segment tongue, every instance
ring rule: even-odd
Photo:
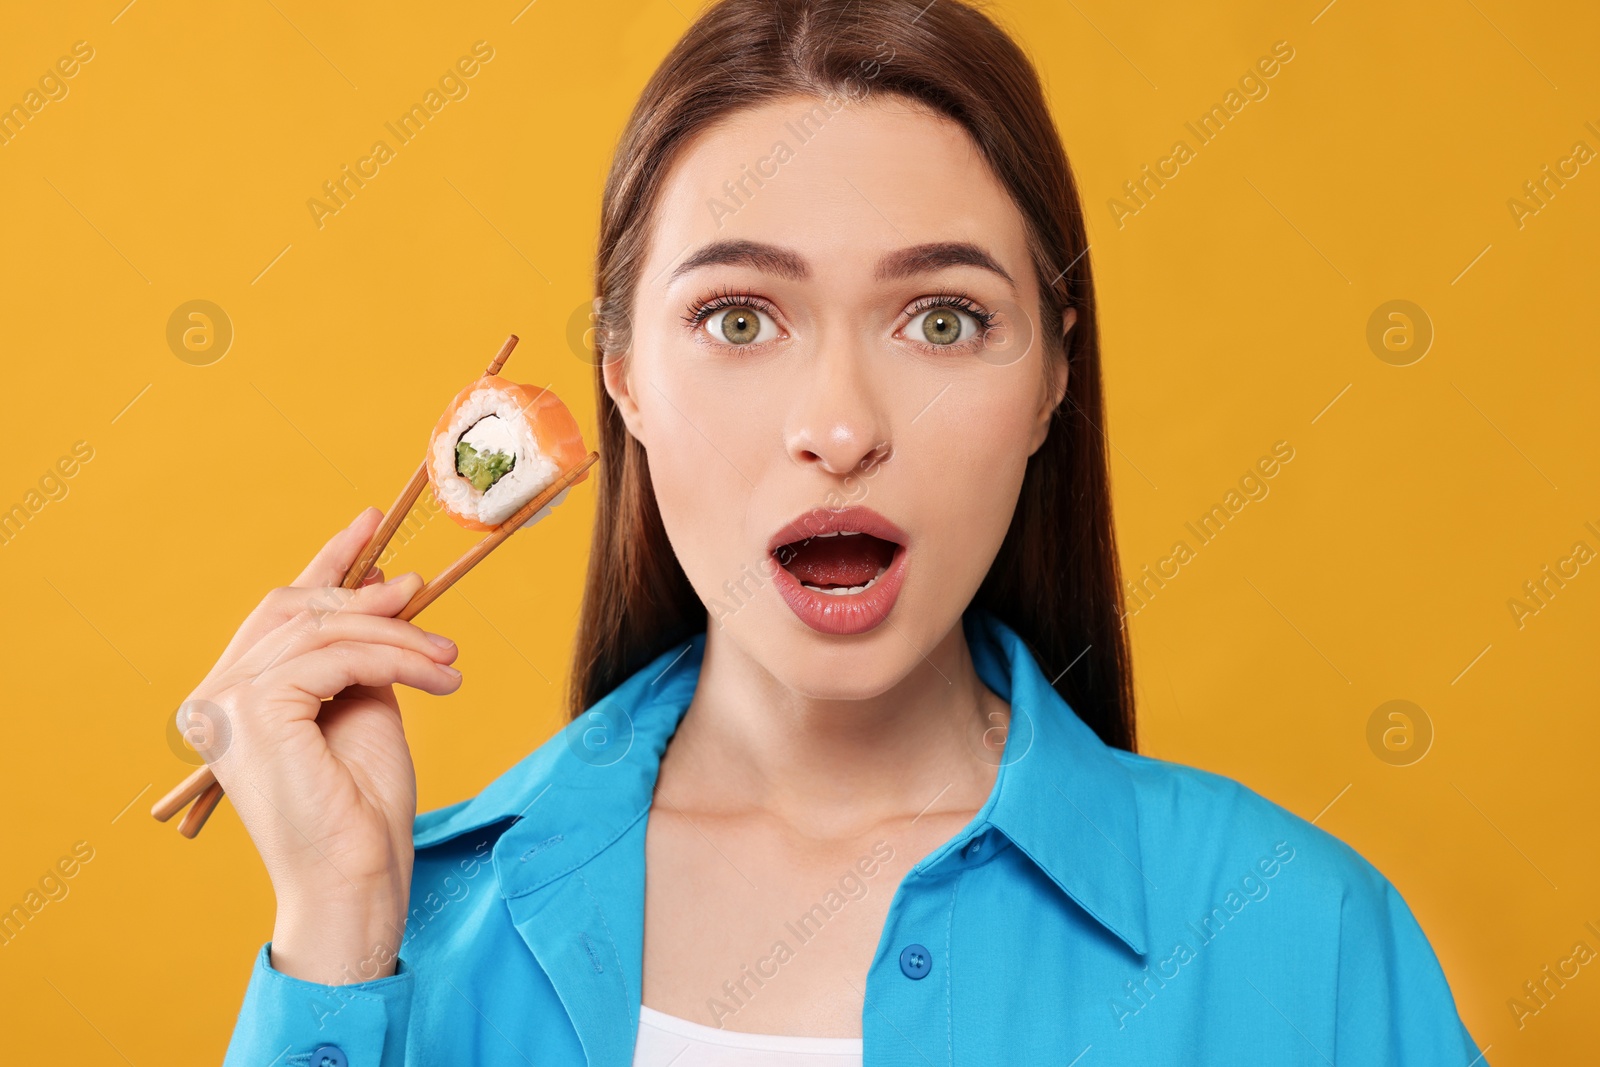
[[[786,569],[800,581],[823,588],[864,586],[876,576],[881,567],[886,567],[892,561],[895,544],[864,533],[807,539],[784,546],[778,550],[778,559],[785,562]]]

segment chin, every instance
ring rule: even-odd
[[[770,604],[763,604],[759,619],[751,617],[749,626],[730,625],[726,630],[743,652],[782,685],[799,696],[814,700],[869,700],[885,694],[918,669],[926,667],[942,637],[959,623],[960,610],[951,607],[949,623],[930,633],[927,613],[917,614],[915,623],[905,604],[881,624],[864,633],[837,635],[819,632],[802,623],[779,598],[773,597]]]

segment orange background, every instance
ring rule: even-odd
[[[1518,221],[1509,202],[1582,143],[1600,151],[1599,18],[1590,4],[1524,9],[1504,1],[1230,5],[1013,2],[993,9],[1037,60],[1083,190],[1100,290],[1121,551],[1130,575],[1161,564],[1180,538],[1193,550],[1132,620],[1144,751],[1232,775],[1353,844],[1398,885],[1436,946],[1469,1027],[1496,1066],[1592,1059],[1600,972],[1591,964],[1520,1025],[1506,1003],[1581,940],[1600,952],[1600,866],[1595,853],[1595,645],[1600,564],[1569,561],[1565,583],[1520,622],[1508,603],[1584,544],[1600,551],[1600,483],[1593,458],[1595,270],[1600,164],[1568,162],[1566,184]],[[41,505],[0,547],[9,705],[0,798],[11,818],[0,863],[0,908],[19,903],[64,859],[65,885],[0,952],[7,1054],[89,1063],[217,1062],[229,1037],[255,950],[271,933],[273,901],[257,856],[226,803],[195,842],[148,817],[149,803],[185,773],[167,724],[247,610],[365,504],[387,505],[416,462],[441,407],[514,331],[517,377],[553,383],[593,439],[592,369],[569,348],[568,326],[589,300],[599,196],[613,142],[642,83],[694,13],[686,1],[332,6],[287,0],[229,5],[113,1],[21,7],[0,36],[0,105],[21,102],[80,40],[93,51],[0,146],[7,239],[0,267],[6,415],[0,430],[0,507]],[[556,729],[594,497],[580,487],[561,509],[430,609],[429,626],[457,639],[467,683],[449,702],[403,692],[424,810],[469,796]],[[306,202],[361,158],[479,40],[493,55],[339,211],[316,222]],[[1280,440],[1294,453],[1207,545],[1186,531]],[[1282,40],[1294,53],[1208,144],[1187,129]],[[435,517],[405,542],[398,566],[433,574],[475,538]],[[226,352],[199,334],[170,345],[168,319],[189,300],[211,301],[232,325]],[[1182,138],[1193,155],[1132,215],[1109,204]],[[1368,343],[1369,319],[1394,299],[1417,307],[1388,342]],[[1407,724],[1371,718],[1391,699],[1416,705]],[[1433,331],[1423,358],[1404,330]]]

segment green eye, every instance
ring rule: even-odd
[[[731,343],[739,345],[753,343],[761,334],[761,316],[759,311],[754,308],[740,305],[726,308],[718,316],[721,332],[724,338]]]
[[[963,313],[952,307],[941,306],[928,309],[923,313],[922,332],[927,340],[936,345],[949,345],[957,342],[963,338]]]

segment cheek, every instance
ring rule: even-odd
[[[1032,426],[1025,413],[1031,409],[1032,398],[1008,379],[989,379],[987,375],[1021,378],[1014,367],[984,372],[963,386],[954,387],[913,423],[914,434],[899,454],[916,467],[915,481],[924,487],[926,515],[940,535],[930,540],[945,567],[975,571],[980,582],[1009,527],[1026,468]]]
[[[748,395],[706,378],[704,372],[680,365],[666,373],[640,375],[636,382],[653,489],[672,547],[692,585],[704,596],[718,596],[724,581],[737,575],[745,564],[754,567],[762,561],[750,557],[748,516],[754,485],[760,482],[765,457],[759,453],[759,444],[772,438],[761,430],[772,423],[761,405],[773,402],[757,394]]]

